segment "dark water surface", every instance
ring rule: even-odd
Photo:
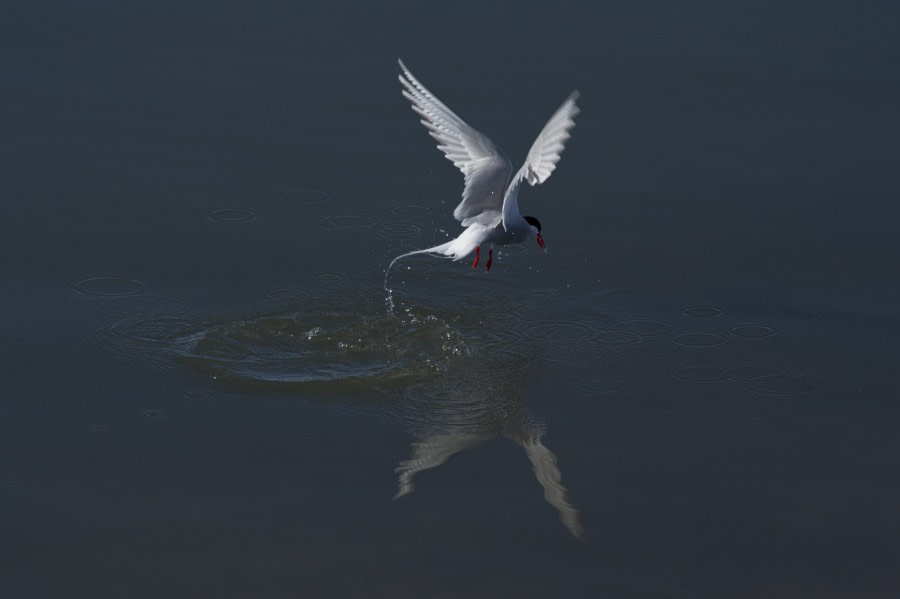
[[[0,596],[16,597],[891,597],[900,584],[900,428],[897,140],[900,136],[897,10],[891,2],[699,2],[526,3],[522,4],[142,3],[9,3],[1,26],[0,87],[3,97],[0,378]],[[463,178],[436,150],[399,91],[397,56],[450,106],[520,161],[543,123],[572,89],[580,89],[582,113],[557,171],[544,186],[523,190],[519,203],[541,220],[549,254],[530,244],[502,251],[490,274],[430,257],[409,258],[391,274],[394,308],[389,312],[381,277],[394,254],[439,243],[459,228],[451,216]]]

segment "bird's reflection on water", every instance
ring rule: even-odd
[[[542,443],[543,431],[540,426],[521,430],[522,436],[512,437],[523,449],[531,462],[536,479],[543,489],[545,500],[558,511],[561,522],[572,535],[581,540],[584,533],[578,510],[569,502],[567,490],[563,485],[555,454]],[[395,470],[399,475],[399,488],[395,500],[414,491],[413,479],[419,473],[442,465],[453,455],[476,446],[492,438],[491,434],[459,433],[436,433],[413,444],[411,457],[401,462]]]
[[[499,436],[511,439],[522,448],[532,465],[535,478],[542,488],[546,501],[558,511],[561,522],[574,537],[582,539],[584,533],[577,510],[569,501],[555,454],[542,443],[546,427],[530,413],[521,394],[523,383],[522,375],[533,367],[533,361],[528,354],[498,352],[475,368],[464,367],[448,374],[447,378],[411,396],[421,398],[411,404],[424,421],[412,431],[419,440],[413,443],[410,457],[400,462],[396,470],[399,485],[395,500],[414,491],[414,479],[419,473],[441,466],[453,456]]]
[[[123,317],[121,313],[112,314],[97,331],[96,342],[123,357],[169,368],[181,364],[227,391],[242,391],[258,396],[300,397],[309,400],[333,401],[340,409],[350,409],[358,416],[403,422],[418,440],[412,447],[412,454],[398,465],[399,485],[397,498],[411,493],[416,475],[445,463],[451,456],[500,435],[521,445],[548,502],[557,510],[565,527],[578,539],[584,534],[576,510],[569,501],[554,454],[543,443],[544,425],[528,411],[525,391],[530,375],[540,363],[541,347],[512,324],[521,316],[520,309],[495,295],[470,313],[465,304],[479,299],[445,297],[443,306],[420,307],[403,304],[387,313],[377,298],[344,290],[304,295],[248,313],[214,318],[183,311],[147,315]]]

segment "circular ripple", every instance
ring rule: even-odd
[[[284,190],[278,193],[278,197],[284,201],[291,203],[308,205],[326,203],[336,198],[332,193],[320,190],[311,190],[299,189],[297,190]]]
[[[568,343],[576,341],[584,341],[590,339],[598,330],[592,324],[578,321],[547,321],[543,322],[529,322],[523,328],[524,334],[530,338],[537,341],[557,343]]]
[[[313,277],[315,280],[321,283],[336,283],[345,279],[346,279],[346,275],[338,272],[329,271],[326,271],[315,274]]]
[[[651,337],[667,335],[675,330],[675,325],[667,321],[648,319],[626,319],[615,323],[616,326],[635,333],[640,336]]]
[[[618,393],[627,388],[626,384],[616,380],[608,379],[590,379],[576,382],[567,386],[575,395],[588,397]]]
[[[534,368],[534,363],[535,357],[533,353],[529,352],[527,348],[517,348],[513,346],[504,346],[500,345],[497,350],[493,352],[490,358],[490,368],[495,368],[504,373],[511,372],[523,372]]]
[[[209,219],[217,221],[235,222],[255,220],[259,215],[254,211],[248,209],[238,208],[220,208],[209,212],[206,216]]]
[[[433,259],[424,259],[404,261],[398,262],[393,268],[391,272],[398,271],[405,271],[415,273],[428,272],[436,269],[441,263]]]
[[[815,391],[815,385],[813,381],[800,375],[790,374],[777,374],[757,377],[742,384],[742,389],[755,393],[778,396],[785,396],[806,394]]]
[[[731,380],[742,382],[748,382],[761,377],[768,376],[774,376],[784,374],[785,370],[779,367],[770,365],[744,364],[739,364],[728,368],[728,375]]]
[[[777,334],[777,330],[771,327],[763,325],[738,325],[729,329],[729,332],[736,336],[753,339],[763,339],[772,337]]]
[[[398,216],[415,216],[427,214],[432,212],[432,208],[426,206],[414,204],[407,204],[405,205],[399,205],[390,209],[391,213]]]
[[[543,302],[553,300],[559,296],[559,292],[554,289],[541,289],[530,291],[525,295],[530,301],[537,302]]]
[[[380,236],[391,238],[404,238],[415,237],[421,233],[421,227],[408,223],[387,223],[380,228],[378,232]]]
[[[98,433],[106,433],[110,431],[109,426],[108,426],[104,424],[95,424],[90,427],[93,432]]]
[[[599,346],[614,347],[620,347],[642,343],[642,336],[633,331],[627,330],[602,330],[593,339],[594,343]]]
[[[160,418],[164,416],[164,412],[157,410],[145,410],[142,415],[145,419],[149,419],[151,420]]]
[[[727,338],[722,334],[711,332],[689,332],[685,333],[681,333],[671,338],[675,344],[687,347],[694,347],[698,348],[719,346],[727,343]]]
[[[699,383],[714,383],[726,381],[730,379],[730,375],[729,371],[721,367],[709,365],[691,365],[676,369],[671,373],[674,378],[688,382]]]
[[[723,309],[716,306],[706,305],[697,305],[693,306],[685,307],[682,311],[683,314],[687,316],[707,318],[710,317],[717,317],[721,316],[725,313]]]
[[[136,294],[144,291],[149,287],[147,283],[135,278],[113,275],[105,275],[83,279],[77,282],[73,285],[73,289],[77,292],[87,295],[102,296],[119,296]]]
[[[550,362],[575,363],[579,363],[590,362],[599,358],[603,355],[597,347],[589,341],[573,341],[554,345],[552,349],[548,349],[542,357]]]
[[[368,228],[372,227],[378,223],[378,217],[369,214],[349,213],[348,214],[330,215],[319,218],[315,221],[319,226],[325,229],[335,231],[345,231]]]
[[[182,397],[192,400],[207,400],[212,399],[213,395],[210,391],[206,390],[199,389],[195,390],[189,390],[182,393]]]
[[[190,320],[176,317],[160,316],[133,322],[123,321],[112,324],[108,329],[108,333],[120,339],[149,344],[160,344],[179,337],[196,325]]]
[[[810,307],[774,307],[764,310],[762,315],[773,320],[785,322],[803,322],[815,320],[822,317],[822,312]]]
[[[611,331],[601,330],[585,339],[566,340],[562,338],[558,341],[553,341],[551,346],[543,353],[543,358],[550,362],[583,363],[620,355],[622,349],[628,346],[641,343],[641,337],[631,331]]]
[[[102,302],[102,307],[108,312],[121,315],[141,316],[175,314],[182,312],[190,308],[192,304],[189,300],[175,296],[156,294],[143,294],[139,295],[110,297]]]
[[[310,292],[306,289],[291,287],[282,287],[278,288],[273,288],[266,292],[267,296],[273,299],[286,299],[290,300],[306,298],[310,296]]]

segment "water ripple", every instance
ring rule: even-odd
[[[736,336],[751,339],[766,339],[774,336],[778,333],[775,328],[763,325],[754,325],[747,324],[743,325],[738,325],[730,328],[729,332]]]
[[[306,205],[326,203],[335,199],[335,195],[327,191],[321,190],[293,189],[288,189],[278,192],[278,197],[284,201],[289,203]]]
[[[779,366],[758,364],[739,364],[728,366],[722,366],[703,364],[693,364],[677,368],[671,372],[671,376],[679,380],[692,383],[735,383],[743,390],[758,394],[777,396],[791,396],[812,393],[816,388],[816,384],[812,379],[801,374],[789,372]]]
[[[590,322],[574,320],[548,320],[544,321],[532,321],[525,324],[522,328],[526,336],[537,341],[555,343],[568,343],[588,340],[600,330]]]
[[[113,275],[101,275],[82,279],[76,282],[72,285],[72,289],[78,293],[86,295],[99,296],[118,296],[136,294],[141,293],[148,289],[149,285],[143,281],[135,278],[125,276]]]
[[[672,340],[675,344],[687,347],[704,348],[709,347],[713,347],[725,344],[728,340],[725,336],[714,332],[686,332],[673,336]]]
[[[234,207],[227,207],[213,210],[207,213],[206,217],[211,220],[217,221],[234,222],[240,222],[253,220],[258,218],[258,213],[252,210]]]
[[[815,308],[798,306],[791,307],[785,306],[779,306],[766,309],[762,313],[764,317],[783,322],[805,322],[815,320],[821,318],[823,314]]]
[[[619,327],[645,337],[651,337],[664,336],[669,334],[675,330],[675,325],[668,321],[649,319],[627,319],[616,322],[615,326]]]
[[[391,213],[398,216],[419,216],[431,213],[433,209],[427,206],[415,204],[406,204],[392,207],[390,210]]]
[[[375,226],[379,221],[378,217],[372,214],[352,213],[329,215],[316,219],[316,224],[321,228],[332,231],[350,231],[368,228]]]
[[[713,383],[726,381],[730,379],[730,374],[728,370],[719,366],[709,365],[691,365],[678,368],[672,372],[672,376],[680,380],[697,383]]]
[[[740,364],[728,367],[729,378],[736,381],[747,382],[754,380],[760,377],[785,374],[785,370],[780,367],[772,365],[748,364]]]
[[[813,392],[816,387],[813,381],[801,375],[793,374],[777,374],[757,377],[746,382],[741,386],[744,390],[760,394],[779,396],[788,396],[806,394]]]
[[[710,318],[722,316],[725,312],[722,308],[710,305],[697,305],[685,307],[682,311],[682,313],[687,316],[706,318]]]
[[[409,223],[394,222],[383,224],[377,233],[381,236],[391,238],[410,238],[418,236],[422,230],[420,226]]]

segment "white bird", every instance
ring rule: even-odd
[[[519,243],[533,236],[542,250],[546,251],[539,219],[519,213],[518,192],[523,179],[533,186],[546,181],[556,167],[579,110],[575,103],[579,95],[576,90],[566,99],[549,120],[531,147],[524,164],[514,176],[512,162],[486,136],[471,127],[420,83],[400,60],[402,74],[398,77],[404,87],[403,94],[412,104],[412,109],[422,117],[421,122],[438,142],[438,147],[465,175],[465,184],[462,200],[452,213],[465,229],[457,238],[437,246],[400,255],[392,260],[384,278],[398,259],[418,254],[438,254],[460,260],[475,252],[473,268],[478,266],[481,247],[486,246],[488,250],[486,270],[491,270],[493,246]]]

